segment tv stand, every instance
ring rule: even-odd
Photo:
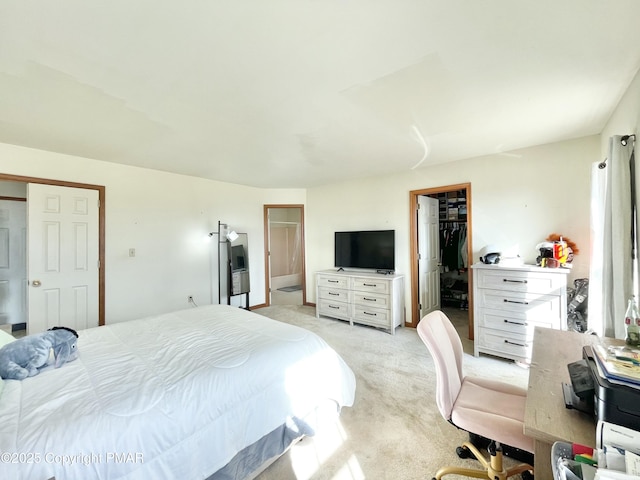
[[[325,270],[316,273],[316,317],[325,316],[349,321],[350,325],[356,323],[385,329],[394,335],[396,326],[404,325],[404,276],[391,273],[382,276],[378,273],[372,272],[365,272]]]

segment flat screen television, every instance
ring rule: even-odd
[[[395,230],[376,230],[374,231],[353,231],[335,232],[335,267],[342,268],[353,268],[372,269],[384,271],[395,271]]]
[[[231,255],[232,271],[241,271],[247,269],[246,262],[246,253],[243,245],[236,245],[231,247]]]

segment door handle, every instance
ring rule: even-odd
[[[39,280],[35,280],[31,282],[32,286],[35,287],[39,287],[41,286],[41,282]]]

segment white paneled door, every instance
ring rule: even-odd
[[[440,283],[439,260],[439,203],[437,199],[421,195],[418,199],[418,266],[420,313],[420,319],[432,311],[440,309]]]
[[[98,191],[87,189],[38,184],[29,184],[27,192],[28,216],[28,278],[29,282],[28,301],[29,311],[27,328],[29,334],[37,333],[57,325],[80,329],[98,326],[99,318],[99,206]]]

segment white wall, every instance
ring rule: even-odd
[[[333,233],[337,230],[362,229],[396,229],[396,263],[398,272],[407,273],[406,306],[410,312],[409,245],[409,191],[470,182],[472,197],[474,262],[478,251],[487,243],[496,243],[504,248],[517,245],[526,262],[533,263],[538,252],[534,247],[551,232],[561,233],[577,243],[582,252],[576,258],[570,280],[588,276],[589,211],[589,164],[600,159],[600,141],[598,136],[525,149],[505,155],[496,155],[423,168],[398,174],[308,189],[258,189],[13,146],[0,143],[0,173],[106,185],[106,318],[109,323],[188,306],[185,299],[191,294],[200,305],[217,301],[215,254],[215,244],[202,242],[208,232],[217,230],[218,219],[249,235],[251,266],[251,305],[264,304],[263,204],[305,204],[307,299],[315,303],[314,271],[333,267]],[[129,248],[136,248],[136,258],[128,257]]]
[[[0,181],[0,196],[4,196],[18,198],[26,198],[26,184],[19,182]]]
[[[603,160],[608,154],[609,142],[609,138],[614,135],[619,135],[636,134],[640,123],[640,70],[622,97],[618,105],[614,111],[602,132],[601,137],[601,155]],[[640,174],[640,168],[635,172]]]
[[[102,185],[106,186],[106,278],[105,307],[107,324],[181,308],[188,308],[187,297],[192,294],[198,304],[213,303],[217,303],[217,263],[216,242],[206,241],[208,232],[217,231],[217,221],[228,223],[235,231],[248,233],[251,282],[250,305],[265,303],[263,204],[304,204],[306,200],[304,189],[259,189],[59,154],[0,143],[0,173]],[[136,257],[128,256],[129,248],[136,248]],[[236,297],[233,302],[239,305],[244,298]]]
[[[574,267],[569,279],[588,277],[590,165],[600,157],[599,135],[574,140],[529,148],[500,155],[494,155],[423,168],[400,174],[348,182],[309,189],[307,195],[307,300],[315,301],[315,271],[333,267],[333,233],[337,230],[366,229],[396,229],[396,270],[406,275],[406,308],[410,312],[410,241],[409,237],[410,217],[410,191],[470,182],[472,199],[472,238],[475,263],[479,251],[485,244],[493,243],[503,248],[517,246],[526,263],[534,263],[538,252],[534,247],[553,232],[562,234],[575,242],[580,250],[574,261]]]

